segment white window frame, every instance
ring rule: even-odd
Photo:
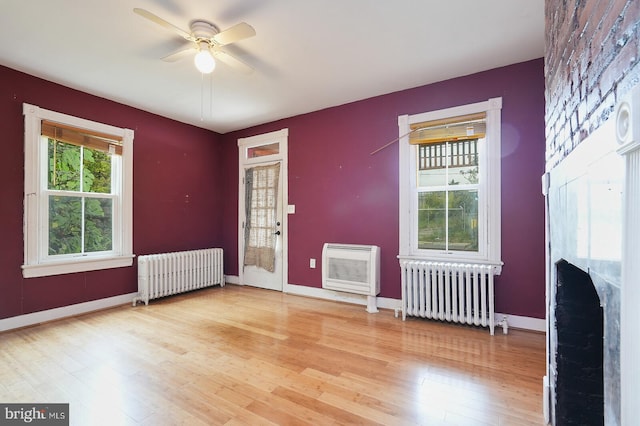
[[[483,263],[496,265],[498,274],[502,264],[501,256],[501,118],[502,98],[493,98],[486,101],[412,115],[403,115],[398,117],[399,135],[399,191],[400,195],[399,228],[399,257],[409,259],[421,259],[448,262],[464,262]],[[418,249],[418,212],[417,167],[418,145],[411,145],[409,141],[412,124],[472,114],[486,112],[486,125],[485,148],[481,154],[485,159],[484,167],[480,167],[480,192],[478,208],[479,233],[478,252],[470,252],[424,249]]]
[[[132,236],[133,148],[134,130],[116,127],[48,110],[25,103],[22,108],[25,119],[25,168],[24,217],[24,252],[23,277],[30,278],[130,266],[133,264]],[[114,168],[115,191],[113,225],[113,249],[107,252],[91,253],[66,256],[48,256],[48,200],[45,191],[47,187],[48,154],[46,138],[41,135],[41,120],[46,120],[81,128],[96,132],[122,137],[123,151],[119,165]]]

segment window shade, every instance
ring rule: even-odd
[[[479,113],[429,121],[415,123],[410,126],[411,132],[409,136],[409,142],[414,145],[421,144],[439,143],[439,142],[477,139],[485,137],[486,131],[486,112]]]
[[[53,139],[66,143],[79,146],[83,146],[88,148],[118,155],[122,155],[122,137],[114,135],[96,132],[71,126],[53,122],[46,120],[41,120],[41,135]]]

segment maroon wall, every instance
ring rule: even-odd
[[[0,66],[0,133],[3,137],[0,159],[0,318],[8,317],[137,291],[136,267],[27,279],[22,278],[23,246],[24,129],[21,103],[26,102],[51,110],[134,130],[134,224],[133,247],[136,255],[177,250],[221,246],[222,198],[219,189],[223,177],[219,166],[221,159],[221,147],[218,134],[174,121],[52,83]]]
[[[23,101],[60,112],[135,130],[134,153],[134,253],[140,254],[216,246],[225,248],[225,274],[237,274],[237,225],[238,161],[237,138],[289,127],[289,204],[296,204],[296,214],[289,216],[289,283],[315,287],[321,287],[321,268],[309,269],[309,258],[320,259],[323,242],[375,244],[381,246],[382,297],[400,298],[398,254],[398,148],[396,143],[374,155],[369,153],[398,137],[397,117],[481,101],[500,96],[503,100],[502,223],[504,271],[497,284],[496,311],[539,318],[544,318],[544,204],[539,181],[544,170],[544,85],[543,60],[536,60],[286,119],[222,136],[50,83],[0,66],[0,130],[4,136],[0,168],[1,205],[0,222],[0,318],[136,291],[135,267],[23,280],[20,267],[23,260],[22,221],[23,178]]]
[[[227,178],[224,189],[226,203],[224,209],[225,273],[238,274],[237,245],[238,139],[284,128],[289,128],[289,204],[296,204],[296,213],[289,216],[289,283],[321,288],[321,268],[309,269],[309,258],[320,259],[323,242],[374,244],[381,247],[381,297],[400,298],[400,271],[396,257],[398,253],[398,147],[397,143],[373,155],[369,153],[398,137],[397,117],[487,100],[494,97],[503,97],[502,124],[502,257],[505,265],[496,289],[496,308],[498,312],[541,318],[545,316],[544,233],[544,201],[541,191],[540,178],[544,171],[544,68],[542,59],[531,61],[302,115],[224,135],[224,174]]]

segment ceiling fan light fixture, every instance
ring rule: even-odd
[[[204,74],[208,74],[212,72],[215,68],[215,60],[208,47],[208,46],[203,47],[201,46],[199,52],[195,55],[194,62],[196,67],[200,72]]]

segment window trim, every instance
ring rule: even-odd
[[[23,108],[25,127],[25,139],[24,221],[23,225],[24,239],[24,263],[22,267],[24,278],[38,277],[105,269],[131,266],[133,262],[133,239],[132,235],[133,223],[133,144],[134,134],[133,130],[121,128],[44,109],[37,106],[24,103]],[[46,185],[47,175],[43,172],[42,159],[45,147],[41,140],[41,120],[57,122],[71,126],[122,137],[123,151],[121,158],[120,191],[119,201],[115,202],[113,250],[107,254],[101,253],[54,259],[43,253],[43,246],[47,239],[44,235],[48,228],[43,222],[46,218],[42,189]]]
[[[502,97],[497,97],[486,101],[411,115],[398,116],[399,136],[399,208],[399,258],[416,259],[426,259],[439,261],[485,263],[495,265],[499,268],[502,264],[501,257],[501,120]],[[439,250],[417,249],[417,159],[418,145],[411,145],[409,142],[412,124],[477,113],[486,111],[486,166],[481,172],[484,200],[479,200],[479,220],[485,225],[480,229],[478,253]]]

